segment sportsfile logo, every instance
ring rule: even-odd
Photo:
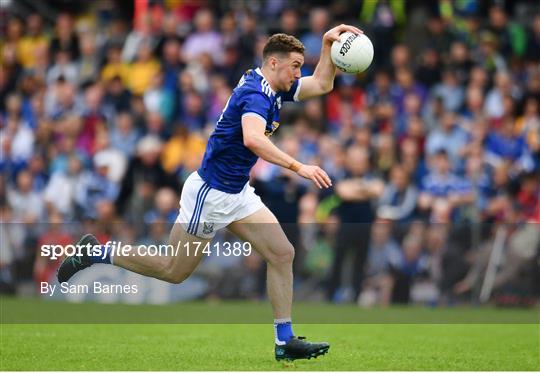
[[[109,256],[177,256],[181,254],[185,256],[196,256],[203,255],[210,256],[213,252],[215,256],[247,256],[251,255],[252,247],[250,242],[217,242],[213,243],[196,241],[194,242],[178,242],[177,245],[167,244],[135,245],[125,244],[120,241],[109,241],[103,245],[93,245],[90,243],[83,245],[79,244],[73,245],[42,245],[40,249],[40,255],[43,257],[48,257],[52,260],[56,260],[65,256],[72,256],[79,257],[84,256],[105,258]],[[205,229],[209,230],[214,228],[207,226]]]
[[[127,254],[132,249],[131,245],[123,245],[122,242],[109,241],[104,245],[92,245],[90,242],[84,245],[80,244],[74,245],[73,244],[67,245],[50,244],[42,245],[40,250],[41,256],[48,257],[52,260],[56,260],[65,256],[77,256],[79,257],[84,255],[88,256],[105,258],[108,253],[113,253],[118,255]]]

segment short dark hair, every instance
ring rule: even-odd
[[[275,54],[287,54],[291,52],[295,52],[299,53],[303,55],[305,50],[304,46],[296,37],[282,33],[278,33],[271,36],[265,45],[263,51],[263,60],[266,60],[270,55]]]

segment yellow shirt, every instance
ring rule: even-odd
[[[129,83],[128,85],[133,93],[137,95],[142,95],[149,86],[151,82],[155,75],[159,72],[160,68],[160,64],[156,60],[152,60],[147,62],[135,62],[130,66],[129,73]]]
[[[43,36],[32,37],[34,36],[25,36],[18,42],[17,46],[17,50],[18,58],[21,64],[26,68],[30,68],[34,67],[35,63],[35,50],[40,47],[48,48],[49,41],[46,37],[42,35]]]
[[[130,65],[123,63],[107,63],[103,68],[101,72],[101,77],[103,81],[108,81],[115,77],[115,76],[119,76],[124,84],[125,85],[129,85],[129,81]]]
[[[525,118],[521,115],[515,122],[513,130],[515,134],[519,135],[523,135],[527,143],[531,148],[535,148],[540,142],[540,137],[538,134],[538,132],[533,129],[526,129],[525,126],[526,125]]]
[[[165,144],[163,151],[161,160],[164,168],[167,172],[175,172],[180,166],[184,166],[190,169],[196,169],[200,165],[206,146],[206,141],[197,135],[192,134],[185,138],[174,136]]]

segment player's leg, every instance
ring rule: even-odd
[[[169,239],[167,251],[166,255],[150,256],[146,255],[142,255],[136,251],[133,255],[119,256],[114,256],[114,265],[118,266],[143,275],[152,277],[169,282],[178,284],[185,280],[195,269],[203,257],[202,250],[211,240],[200,238],[186,232],[180,223],[175,223],[172,228]]]
[[[282,229],[273,213],[267,207],[263,207],[254,213],[229,225],[228,229],[244,241],[250,243],[263,257],[267,263],[267,279],[268,295],[273,308],[275,332],[276,336],[275,359],[280,360],[309,359],[326,353],[330,346],[326,343],[309,343],[302,337],[294,337],[292,330],[291,313],[293,293],[293,275],[292,268],[294,256],[294,249]]]
[[[59,282],[64,282],[70,279],[77,272],[97,263],[113,264],[143,275],[149,276],[173,283],[179,283],[189,276],[199,263],[203,255],[202,250],[194,250],[198,247],[203,248],[210,242],[211,238],[200,238],[196,236],[198,231],[199,219],[204,218],[205,209],[205,200],[210,189],[197,174],[193,173],[185,182],[182,193],[180,214],[177,221],[173,226],[166,252],[159,253],[155,256],[150,256],[148,252],[142,251],[137,247],[133,247],[131,251],[125,255],[113,251],[109,246],[99,243],[93,235],[89,234],[83,236],[76,245],[83,246],[90,245],[93,249],[92,256],[84,249],[81,256],[74,255],[65,259],[59,268],[57,275]]]
[[[180,223],[175,223],[171,231],[167,249],[157,255],[148,255],[147,251],[134,245],[128,255],[113,255],[107,253],[108,247],[98,242],[94,235],[86,234],[77,244],[83,246],[90,245],[100,251],[99,255],[89,256],[84,249],[81,256],[75,255],[65,259],[58,271],[58,282],[66,282],[77,272],[97,263],[113,264],[137,273],[173,283],[181,283],[192,273],[202,259],[202,249],[210,240],[200,238],[186,232]],[[198,246],[201,250],[195,250]]]
[[[293,292],[292,293],[293,278],[292,265],[294,257],[294,248],[288,240],[274,215],[266,206],[251,215],[230,224],[228,228],[231,232],[246,242],[248,242],[260,253],[267,263],[267,279],[268,295],[273,308],[274,319],[291,318],[291,312]]]

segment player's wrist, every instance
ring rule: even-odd
[[[287,168],[295,172],[296,173],[302,168],[303,164],[301,162],[294,160],[293,160],[289,166]]]

